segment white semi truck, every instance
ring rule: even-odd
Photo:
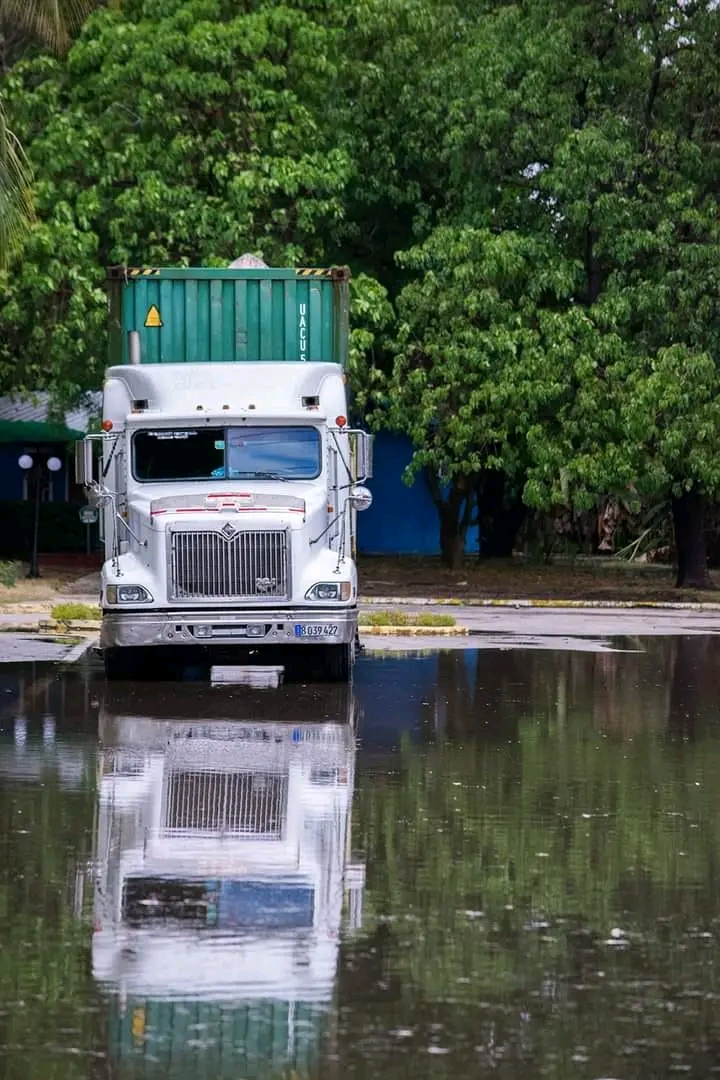
[[[102,432],[78,444],[77,473],[99,511],[105,555],[101,581],[102,647],[107,678],[122,679],[157,672],[168,662],[279,663],[305,677],[347,681],[351,670],[357,637],[356,513],[370,505],[371,495],[364,483],[372,474],[372,436],[349,428],[345,370],[347,351],[347,274],[339,271],[235,270],[126,271],[111,277],[111,359],[104,383]]]
[[[96,869],[92,961],[94,978],[111,997],[111,1057],[162,1075],[185,1058],[198,1064],[198,1054],[223,1075],[251,1075],[259,1063],[282,1072],[303,1067],[320,1049],[333,997],[341,928],[360,925],[365,867],[349,862],[355,748],[354,699],[348,687],[265,692],[264,702],[250,691],[211,690],[190,683],[181,703],[173,708],[161,694],[107,696],[101,710],[98,808],[94,864]],[[275,719],[293,708],[292,723]]]

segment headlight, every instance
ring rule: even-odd
[[[106,587],[106,599],[109,604],[136,603],[145,603],[152,602],[153,598],[147,589],[142,586],[136,585],[110,585]]]
[[[317,583],[306,592],[305,599],[315,601],[348,601],[351,597],[351,584],[348,580],[339,582],[325,582]]]

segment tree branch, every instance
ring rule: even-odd
[[[652,126],[653,113],[654,107],[659,90],[662,70],[662,62],[664,57],[658,45],[656,45],[654,56],[652,75],[644,110],[645,144],[645,150],[647,150],[649,137]]]

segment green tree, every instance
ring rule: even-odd
[[[344,216],[343,192],[353,166],[328,118],[327,98],[335,79],[334,54],[337,30],[318,12],[289,4],[261,3],[239,13],[236,5],[217,0],[170,0],[159,13],[154,4],[130,3],[92,16],[64,63],[43,58],[17,65],[8,79],[8,101],[37,176],[35,196],[40,225],[26,243],[22,261],[0,299],[0,320],[6,330],[0,352],[0,376],[37,386],[40,373],[59,392],[98,386],[104,358],[102,267],[112,264],[227,264],[244,251],[253,250],[273,266],[329,259]]]
[[[353,0],[353,4],[337,4],[342,31],[339,39],[337,136],[357,165],[346,192],[347,218],[342,241],[349,264],[378,278],[394,297],[406,276],[394,256],[426,236],[437,221],[453,188],[449,159],[438,151],[447,121],[448,88],[443,84],[449,55],[471,37],[480,14],[489,6],[485,0],[467,0],[461,4],[446,0]]]
[[[0,75],[9,69],[12,62],[31,41],[39,42],[61,53],[69,47],[72,35],[95,5],[94,0],[0,0]],[[0,270],[6,268],[10,259],[18,250],[33,221],[33,210],[31,192],[31,173],[16,137],[9,129],[5,113],[0,82]]]
[[[440,148],[454,179],[439,232],[405,258],[419,277],[398,299],[401,316],[389,417],[411,433],[417,449],[415,463],[451,478],[498,465],[513,478],[524,474],[526,502],[545,507],[570,500],[580,508],[609,491],[672,495],[680,559],[678,585],[707,585],[701,521],[702,497],[718,491],[717,363],[719,314],[716,287],[720,256],[716,191],[720,13],[710,4],[582,3],[545,0],[534,5],[507,5],[482,18],[471,41],[448,60],[449,122]],[[460,532],[468,511],[463,507],[453,525]]]
[[[18,50],[32,40],[38,41],[58,52],[63,52],[69,47],[74,33],[97,4],[94,0],[0,0],[0,24],[4,42]]]
[[[173,0],[159,17],[153,5],[136,5],[139,14],[131,19],[131,7],[99,13],[91,20],[63,66],[50,70],[27,64],[12,102],[28,141],[28,154],[43,172],[37,201],[47,219],[58,200],[69,204],[78,223],[96,232],[101,262],[227,262],[250,247],[272,262],[322,257],[343,214],[341,195],[351,164],[323,123],[324,98],[333,78],[332,51],[334,32],[303,11],[278,3],[259,4],[242,14],[220,0]],[[41,92],[36,84],[40,75],[52,84]],[[49,108],[54,116],[49,125],[44,122]]]
[[[421,274],[417,280],[407,285],[398,298],[399,321],[395,341],[395,362],[381,414],[387,422],[410,437],[416,448],[410,472],[423,469],[439,513],[441,553],[446,564],[456,568],[462,556],[467,529],[474,521],[479,488],[498,473],[522,487],[530,461],[527,443],[528,421],[553,414],[553,399],[564,386],[558,372],[572,363],[579,339],[594,344],[593,332],[581,310],[558,311],[572,294],[576,279],[575,267],[552,237],[469,227],[447,227],[437,228],[425,244],[403,255],[403,263]]]

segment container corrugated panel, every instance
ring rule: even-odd
[[[166,363],[289,361],[331,362],[346,366],[348,350],[348,271],[344,267],[325,270],[278,269],[140,268],[113,267],[108,272],[109,304],[109,365],[129,363],[128,332],[139,331],[141,364]]]
[[[120,1006],[120,995],[115,995],[109,1021],[108,1046],[110,1059],[119,1069],[120,1075],[148,1080],[173,1078],[177,1080],[211,1076],[219,1080],[235,1080],[239,1077],[308,1075],[314,1067],[327,1029],[328,1009],[321,1003],[257,997],[236,1003],[196,1000],[150,999],[131,997]],[[284,948],[293,946],[281,938]]]

